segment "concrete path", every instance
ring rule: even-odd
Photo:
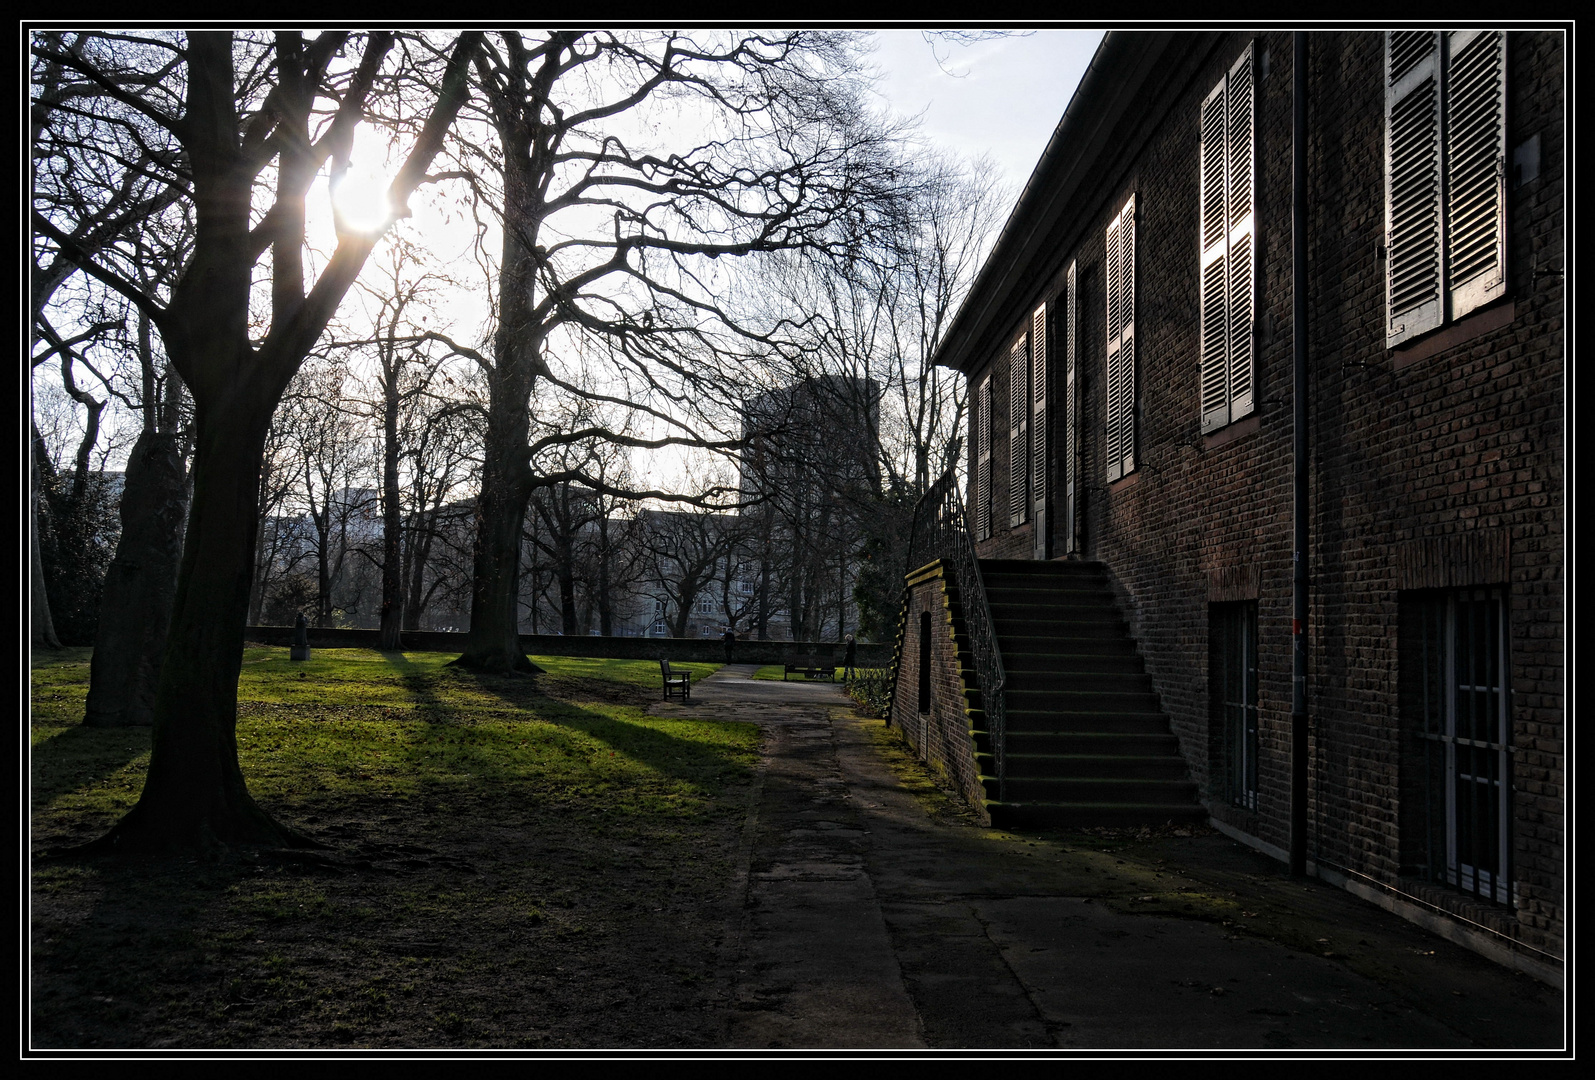
[[[1275,863],[1213,833],[1138,845],[1133,854],[1084,833],[1061,841],[1026,838],[932,814],[897,779],[875,741],[878,723],[858,719],[838,686],[753,681],[753,666],[735,664],[693,687],[693,702],[660,704],[656,712],[757,722],[765,732],[764,759],[744,832],[735,906],[723,956],[727,989],[726,1048],[999,1048],[1209,1051],[1559,1049],[1565,1041],[1561,991],[1498,966],[1328,885],[1286,880]]]

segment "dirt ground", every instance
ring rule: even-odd
[[[510,1048],[706,1046],[716,1043],[717,971],[738,839],[751,781],[744,777],[728,785],[708,816],[688,828],[618,818],[590,804],[533,806],[488,785],[464,795],[337,799],[301,804],[289,821],[328,846],[323,851],[243,850],[214,859],[51,856],[43,852],[90,836],[34,835],[30,1030],[25,1042],[36,1049],[201,1048],[505,1047]],[[652,696],[639,689],[596,681],[545,679],[542,692],[571,700],[644,705]]]

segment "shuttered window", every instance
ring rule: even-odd
[[[1030,338],[1031,395],[1030,442],[1032,520],[1034,524],[1033,554],[1036,559],[1048,558],[1048,531],[1050,527],[1047,511],[1050,488],[1050,472],[1048,410],[1048,352],[1047,307],[1044,303],[1032,314]]]
[[[1106,317],[1107,351],[1106,479],[1111,482],[1131,473],[1135,467],[1136,361],[1135,332],[1135,201],[1132,195],[1108,226],[1106,234]]]
[[[1022,335],[1010,349],[1009,360],[1010,467],[1008,471],[1010,526],[1018,526],[1028,520],[1030,475],[1029,470],[1029,415],[1031,407],[1029,350],[1027,337]]]
[[[977,540],[986,540],[992,535],[992,433],[991,378],[989,373],[981,382],[977,391],[974,416],[976,461],[974,484],[973,512]]]
[[[1403,31],[1386,33],[1386,167],[1387,347],[1393,347],[1465,314],[1505,294],[1505,88],[1506,42],[1503,31]]]
[[[1250,45],[1204,101],[1200,113],[1200,292],[1201,338],[1200,391],[1203,432],[1215,430],[1254,411],[1254,335],[1256,243],[1255,90],[1253,51]]]
[[[1064,485],[1063,533],[1065,553],[1072,554],[1079,550],[1078,505],[1079,475],[1079,380],[1077,376],[1077,265],[1071,261],[1066,274],[1066,290],[1060,315],[1064,374],[1063,411],[1060,452]]]

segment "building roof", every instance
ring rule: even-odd
[[[1179,36],[1190,38],[1190,34],[1113,31],[1105,35],[985,263],[931,361],[968,374],[990,354],[993,333],[1004,331],[1022,319],[1035,291],[1054,270],[1048,263],[1062,256],[1051,234],[1081,209],[1076,198],[1096,177],[1098,158],[1118,148],[1111,140],[1131,103]]]

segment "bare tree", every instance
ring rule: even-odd
[[[540,479],[533,468],[532,415],[536,389],[583,393],[563,365],[579,357],[606,365],[599,399],[640,411],[663,433],[646,439],[578,428],[560,437],[575,442],[601,435],[638,448],[729,443],[716,426],[728,422],[762,355],[775,353],[790,327],[785,317],[750,324],[720,302],[730,290],[720,260],[793,249],[834,256],[858,242],[859,209],[890,194],[889,136],[864,113],[847,35],[673,34],[555,31],[538,38],[512,31],[493,36],[474,67],[492,137],[465,159],[502,232],[496,279],[496,328],[488,364],[489,403],[480,492],[470,637],[459,664],[503,670],[529,670],[517,640],[518,557],[525,509]]]
[[[87,274],[128,297],[151,321],[195,402],[192,500],[172,617],[154,705],[152,754],[140,802],[99,843],[120,848],[208,847],[232,842],[309,843],[307,839],[275,822],[251,798],[238,765],[235,738],[238,678],[251,581],[261,458],[268,425],[281,396],[385,229],[354,230],[336,214],[337,247],[311,283],[305,269],[306,198],[317,175],[330,161],[335,177],[346,165],[352,135],[394,40],[391,35],[326,32],[308,41],[298,31],[280,30],[268,41],[227,32],[83,35],[76,52],[35,37],[33,54],[93,86],[93,94],[74,102],[94,136],[75,152],[114,160],[116,132],[130,113],[179,149],[174,158],[137,167],[151,169],[195,208],[194,252],[167,297],[151,295],[115,256],[89,250],[74,238],[79,223],[67,212],[33,214],[34,231]],[[390,192],[391,220],[403,215],[467,93],[466,68],[480,35],[464,34],[447,58],[443,87]],[[261,305],[252,307],[257,265],[269,251],[270,267]],[[139,86],[123,77],[128,73],[161,77]]]

